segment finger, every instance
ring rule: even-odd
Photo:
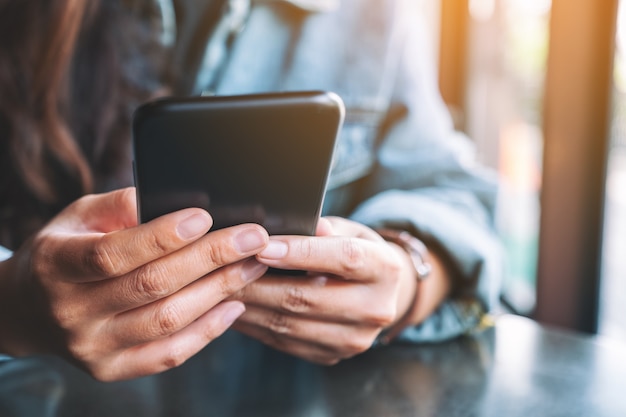
[[[330,225],[335,236],[350,236],[376,241],[383,241],[383,238],[371,228],[360,223],[339,217],[333,216],[328,216],[326,219]]]
[[[327,217],[323,217],[318,220],[315,236],[331,236],[335,234],[333,230],[333,228],[332,224]]]
[[[207,212],[201,209],[191,208],[166,215],[146,224],[131,228],[107,233],[92,232],[79,234],[73,231],[59,232],[50,236],[47,253],[55,253],[57,261],[52,264],[56,269],[53,273],[73,281],[97,280],[121,276],[149,262],[174,252],[205,235],[212,223],[212,219]]]
[[[233,328],[278,350],[312,361],[330,365],[364,351],[370,348],[376,336],[377,332],[367,330],[363,331],[355,327],[339,325],[331,323],[297,320],[287,317],[277,320],[276,327],[268,328],[262,322],[259,326],[255,321],[259,318],[250,319],[250,315],[263,314],[263,312],[251,312],[251,308],[247,307],[245,313],[238,319]]]
[[[182,330],[210,310],[254,280],[260,278],[268,268],[252,259],[227,266],[191,284],[169,297],[133,310],[118,315],[109,321],[106,332],[115,336],[113,349],[133,346],[172,335]]]
[[[228,301],[217,306],[180,331],[167,337],[125,351],[111,362],[92,372],[97,379],[105,381],[134,378],[157,373],[179,366],[224,332],[246,308],[240,302]]]
[[[316,363],[326,365],[333,365],[337,363],[342,359],[338,357],[336,352],[328,350],[321,346],[308,344],[295,340],[288,338],[290,337],[274,335],[262,328],[242,322],[236,322],[233,326],[234,329],[271,347],[279,351]]]
[[[106,233],[113,231],[132,227],[137,225],[137,212],[136,191],[134,186],[105,193],[84,196],[69,206],[68,209],[63,211],[59,218],[58,222],[71,230],[77,226],[92,231]]]
[[[267,232],[257,224],[246,224],[220,230],[206,234],[203,238],[174,253],[141,266],[125,276],[112,280],[102,281],[84,291],[95,300],[103,300],[103,313],[115,313],[135,308],[169,296],[194,281],[214,271],[252,256],[266,245],[268,238]]]
[[[388,270],[399,264],[398,255],[387,245],[382,242],[374,242],[364,239],[352,237],[325,236],[321,237],[291,236],[276,236],[271,238],[266,248],[257,255],[257,259],[271,267],[322,272],[336,275],[344,278],[367,282],[373,282],[393,272]]]
[[[352,282],[320,276],[312,277],[300,277],[290,278],[282,276],[266,276],[260,280],[246,287],[236,295],[237,299],[243,302],[248,306],[276,312],[277,316],[282,315],[290,315],[311,320],[326,321],[352,325],[359,324],[375,327],[383,327],[389,324],[395,317],[396,312],[393,305],[381,302],[381,293],[378,288],[365,285],[357,285]]]

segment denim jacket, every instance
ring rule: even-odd
[[[324,214],[341,215],[373,227],[394,227],[410,231],[440,253],[449,264],[455,279],[455,294],[421,325],[407,329],[400,335],[399,340],[416,342],[445,340],[473,330],[484,312],[497,306],[503,269],[501,248],[494,226],[497,186],[497,176],[475,162],[473,143],[454,129],[450,116],[439,94],[434,63],[430,61],[418,4],[413,0],[253,0],[243,26],[234,37],[219,76],[210,88],[219,95],[296,90],[329,90],[341,95],[346,105],[346,118],[340,137],[323,210]]]
[[[228,28],[227,48],[208,48],[203,61],[210,62],[221,53],[219,72],[210,64],[187,68],[174,58],[174,72],[193,78],[181,92],[194,94],[210,88],[217,95],[296,90],[329,90],[341,95],[346,106],[346,118],[340,137],[323,210],[324,214],[344,216],[373,227],[392,227],[407,230],[424,241],[446,260],[454,277],[455,293],[423,323],[405,330],[397,339],[411,342],[442,341],[475,329],[483,313],[497,306],[503,269],[501,248],[494,226],[497,186],[496,175],[475,163],[472,142],[454,129],[451,119],[439,94],[434,63],[430,61],[417,2],[412,0],[253,0],[230,0],[226,1],[236,13],[237,26]],[[187,4],[210,6],[218,0],[190,0]],[[201,19],[196,19],[196,28],[201,26]],[[158,0],[164,6],[170,0]]]

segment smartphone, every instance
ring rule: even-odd
[[[226,96],[218,96],[158,99],[140,106],[134,114],[132,129],[135,183],[137,192],[139,222],[143,223],[170,212],[189,207],[202,207],[212,215],[214,222],[213,230],[249,222],[261,224],[271,234],[313,235],[320,215],[336,142],[345,114],[344,106],[339,96],[331,92],[319,91]]]

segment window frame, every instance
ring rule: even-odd
[[[548,62],[545,84],[543,129],[544,133],[544,155],[542,180],[539,249],[537,271],[537,302],[533,317],[544,323],[591,333],[597,333],[601,274],[606,176],[609,142],[613,71],[618,4],[618,0],[589,1],[585,0],[552,0]]]

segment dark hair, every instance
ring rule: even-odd
[[[159,87],[161,72],[158,60],[162,54],[155,31],[124,6],[125,0],[0,0],[0,244],[15,249],[31,234],[72,201],[87,193],[111,188],[106,182],[127,172],[130,118],[134,107],[149,97]],[[129,185],[131,178],[120,178],[115,185]]]

